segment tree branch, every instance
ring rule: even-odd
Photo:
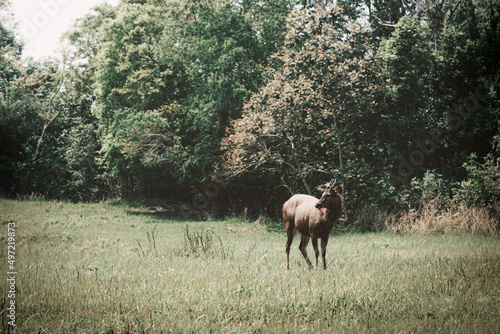
[[[461,0],[458,0],[454,7],[452,8],[450,8],[449,17],[448,15],[448,20],[450,20],[454,14],[461,2]]]
[[[377,16],[378,15],[372,14],[372,16],[376,18],[382,26],[390,27],[394,27],[397,25],[389,22],[384,21]]]
[[[292,154],[296,167],[298,175],[306,189],[307,193],[310,195],[312,194],[311,190],[304,176],[303,168],[300,165],[298,161],[296,153],[295,146],[293,142],[293,139],[290,134],[287,133],[286,135],[292,146]]]
[[[45,121],[43,129],[37,144],[36,150],[34,156],[32,163],[32,168],[34,168],[36,164],[38,157],[40,153],[40,148],[46,131],[50,124],[61,114],[62,110],[63,109],[59,109],[59,111],[49,120]],[[54,93],[50,99],[49,101],[48,110],[48,115],[50,115],[52,111],[53,107],[53,101],[55,97],[56,97],[60,90],[64,81],[64,64],[63,66],[59,83]]]

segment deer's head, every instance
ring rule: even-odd
[[[330,183],[326,185],[326,188],[320,199],[316,204],[315,207],[318,209],[325,208],[329,208],[338,203],[341,201],[341,195],[343,191],[343,186],[341,185],[337,186],[334,190],[334,185],[330,185]]]

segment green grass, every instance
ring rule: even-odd
[[[400,235],[389,233],[331,235],[327,252],[327,271],[308,269],[298,249],[298,237],[292,246],[290,270],[285,269],[285,234],[281,231],[270,232],[263,225],[234,218],[223,221],[188,222],[168,219],[147,208],[108,204],[74,204],[57,202],[0,200],[0,223],[2,244],[0,270],[1,332],[9,331],[5,310],[7,303],[7,222],[16,222],[17,257],[16,332],[21,333],[69,333],[212,332],[217,333],[282,332],[372,332],[389,333],[438,332],[442,333],[459,332],[500,333],[500,245],[498,237],[475,234],[417,235]],[[208,250],[186,248],[186,224],[190,236],[201,242],[209,242]]]

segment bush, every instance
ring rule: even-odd
[[[500,201],[500,149],[497,142],[497,148],[491,153],[486,156],[483,164],[479,163],[476,155],[472,154],[468,162],[464,164],[464,166],[468,174],[468,179],[461,182],[459,188],[455,190],[454,198],[458,201],[462,201],[470,205],[491,206]]]
[[[446,182],[440,174],[430,170],[425,172],[424,176],[420,179],[414,178],[411,181],[411,190],[409,196],[409,204],[411,208],[421,208],[432,202],[436,206],[440,207],[449,204],[449,199],[446,195],[447,191]]]
[[[387,212],[387,211],[382,210],[377,206],[372,204],[363,206],[356,214],[355,219],[352,224],[355,231],[364,232],[375,231],[379,231],[383,229],[388,226],[392,226],[396,216]]]

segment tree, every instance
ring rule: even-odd
[[[220,141],[231,119],[240,117],[242,103],[264,83],[265,75],[264,66],[270,53],[281,43],[282,30],[271,27],[268,19],[257,14],[256,8],[262,7],[269,13],[274,24],[279,23],[287,7],[285,1],[269,0],[269,1],[238,4],[230,2],[189,2],[179,1],[155,4],[147,1],[140,4],[123,3],[117,17],[108,21],[102,26],[96,63],[97,101],[96,111],[99,115],[106,162],[129,193],[152,192],[149,187],[142,188],[140,180],[144,180],[144,174],[148,174],[150,179],[163,180],[154,183],[162,189],[174,189],[180,184],[185,186],[208,180],[212,177],[220,161]],[[143,125],[130,126],[133,120]],[[137,145],[128,145],[138,138]],[[141,122],[138,117],[152,123]]]
[[[64,162],[64,176],[65,180],[62,196],[73,201],[90,201],[101,200],[109,196],[116,196],[115,182],[104,164],[101,152],[101,140],[98,128],[98,119],[92,109],[96,101],[95,85],[96,81],[96,56],[100,47],[98,36],[99,32],[105,21],[116,17],[117,8],[104,4],[92,9],[88,14],[77,20],[74,26],[63,35],[63,55],[66,60],[65,83],[61,97],[64,101],[66,109],[64,116],[64,127],[59,136],[59,154]]]
[[[20,57],[22,49],[20,42],[16,40],[14,32],[8,29],[5,25],[6,20],[2,17],[0,24],[0,192],[9,195],[16,192],[18,185],[19,177],[16,173],[17,164],[22,160],[22,139],[26,138],[21,128],[23,123],[17,120],[20,114],[13,110],[16,101],[13,95],[12,83],[20,74]],[[9,9],[6,1],[0,1],[0,10],[8,13]]]
[[[373,170],[372,166],[381,163],[372,152],[372,145],[363,132],[369,132],[370,124],[380,118],[377,109],[377,104],[380,86],[375,59],[375,50],[369,41],[370,31],[361,21],[350,21],[345,18],[338,7],[328,7],[326,11],[305,9],[292,12],[287,20],[288,32],[283,49],[275,55],[271,79],[267,85],[251,98],[244,108],[243,117],[233,122],[229,135],[225,141],[227,176],[235,182],[243,182],[247,178],[263,184],[280,185],[288,189],[290,193],[304,192],[312,193],[315,185],[334,179],[350,184],[360,181]],[[368,183],[362,183],[356,190],[363,189]]]
[[[64,56],[66,64],[63,74],[59,62],[50,59],[38,61],[31,59],[23,63],[17,60],[12,66],[13,71],[5,85],[0,105],[2,133],[2,178],[0,185],[4,193],[11,196],[18,194],[39,194],[52,198],[64,198],[89,201],[103,198],[103,194],[109,194],[109,187],[105,187],[97,179],[102,178],[103,170],[98,166],[97,159],[99,148],[95,126],[96,122],[90,111],[93,103],[92,72],[91,60],[78,58],[92,45],[90,36],[98,33],[90,29],[85,32],[81,30],[79,46],[66,52]]]
[[[44,62],[30,61],[27,66],[18,66],[18,77],[10,81],[2,108],[2,117],[4,129],[4,135],[2,139],[12,145],[6,146],[4,157],[16,157],[14,161],[10,161],[7,177],[15,181],[15,185],[9,187],[8,194],[19,193],[25,194],[33,192],[56,196],[59,191],[53,187],[61,175],[61,168],[60,158],[57,154],[57,134],[61,129],[61,124],[56,120],[60,114],[62,108],[60,95],[54,94],[59,90],[61,76],[56,62],[48,60]],[[19,129],[12,129],[17,125]]]
[[[432,69],[435,63],[433,51],[429,40],[430,32],[426,24],[410,18],[406,17],[400,20],[390,38],[383,41],[380,47],[379,54],[383,67],[383,73],[387,80],[387,95],[385,115],[386,135],[392,137],[394,141],[403,145],[398,151],[404,151],[413,138],[421,137],[422,133],[430,130],[429,126],[435,119],[430,106],[433,94],[432,77]]]

